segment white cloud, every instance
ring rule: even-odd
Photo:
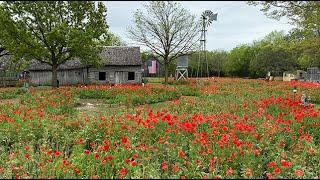
[[[245,2],[231,1],[181,1],[182,6],[190,11],[191,13],[200,17],[203,11],[207,10],[211,10],[218,13],[218,21],[214,21],[208,32],[207,50],[219,49],[230,50],[240,44],[246,43],[250,43],[254,40],[262,38],[273,30],[283,30],[286,32],[290,30],[293,26],[288,24],[286,19],[279,21],[268,18],[261,12],[259,7],[251,6],[247,5]],[[110,27],[110,31],[115,33],[131,45],[131,40],[127,38],[126,33],[127,27],[133,26],[133,12],[142,8],[142,2],[132,1],[107,1],[104,2],[107,6],[108,11],[107,16],[107,20]]]

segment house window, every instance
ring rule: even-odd
[[[102,81],[106,80],[106,72],[99,72],[99,80]]]
[[[128,72],[128,80],[134,80],[135,78],[135,72]]]

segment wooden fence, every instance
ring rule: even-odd
[[[17,86],[19,82],[19,74],[21,73],[11,72],[1,72],[0,70],[0,87],[6,87],[13,86]]]

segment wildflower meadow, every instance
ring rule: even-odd
[[[216,78],[204,81],[199,87],[193,78],[184,83],[166,85],[149,83],[144,86],[138,85],[121,85],[117,86],[99,85],[64,87],[54,89],[42,87],[31,87],[27,93],[15,88],[4,88],[0,90],[0,178],[96,178],[199,178],[203,179],[212,178],[320,178],[320,84],[301,82],[267,81],[232,78]],[[311,96],[310,104],[302,105],[300,99],[302,94]],[[292,92],[293,87],[297,88],[297,93]]]

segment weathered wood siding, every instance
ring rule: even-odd
[[[19,82],[19,78],[15,77],[0,77],[0,87],[16,86]]]
[[[59,70],[57,75],[58,77],[57,78],[59,82],[59,85],[65,85],[82,84],[86,83],[87,76],[87,72],[86,69],[73,69],[71,70]],[[33,85],[51,85],[52,73],[51,71],[30,71],[30,83]]]
[[[89,72],[88,77],[90,83],[97,84],[132,84],[141,83],[142,77],[142,75],[141,66],[106,66],[98,69],[94,68],[89,68]],[[99,72],[106,72],[106,80],[104,81],[99,80]],[[135,76],[134,80],[128,80],[128,72],[135,72]]]
[[[141,66],[106,66],[98,69],[96,68],[89,68],[66,70],[59,70],[58,75],[59,85],[63,85],[86,84],[134,84],[141,83],[142,77]],[[52,73],[51,71],[30,71],[30,83],[33,85],[51,85]],[[106,80],[99,80],[99,72],[106,72]],[[135,72],[134,80],[128,80],[128,72]]]
[[[15,86],[18,84],[19,84],[19,73],[11,72],[4,72],[0,71],[0,87]]]

